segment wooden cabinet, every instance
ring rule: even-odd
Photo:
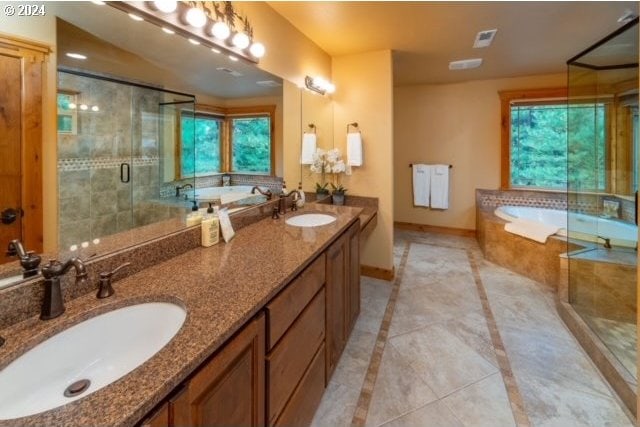
[[[169,427],[170,423],[169,402],[165,402],[141,423],[141,427]]]
[[[326,358],[326,381],[328,382],[337,364],[359,314],[360,308],[360,275],[359,246],[360,224],[359,219],[326,250],[326,291],[327,295]]]
[[[348,249],[346,236],[344,233],[327,249],[326,254],[327,258],[326,263],[326,293],[327,297],[326,308],[326,381],[328,382],[337,364],[341,354],[346,344],[347,334],[345,313],[346,291],[347,281]]]
[[[171,400],[172,414],[171,425],[180,426],[263,426],[265,414],[264,397],[265,386],[264,365],[265,339],[264,335],[265,327],[263,314],[250,322],[199,370],[186,385],[183,391]]]

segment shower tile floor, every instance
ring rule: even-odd
[[[634,378],[637,378],[636,352],[637,344],[637,334],[636,326],[633,324],[591,316],[584,316],[583,318],[604,343]]]
[[[557,314],[552,289],[484,260],[475,239],[431,233],[412,232],[396,230],[394,250],[397,275],[394,283],[362,277],[362,311],[313,421],[312,426],[443,426],[633,426],[617,398]]]

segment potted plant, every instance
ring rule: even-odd
[[[328,183],[320,184],[321,183],[316,183],[316,194],[319,195],[328,195],[329,193],[329,191],[327,187],[328,185]]]
[[[334,185],[332,182],[331,185],[333,190],[332,193],[332,201],[334,205],[344,205],[345,199],[345,192],[348,190],[341,185],[342,184]]]

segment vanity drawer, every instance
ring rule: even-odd
[[[319,347],[323,344],[325,333],[325,292],[323,287],[318,293],[278,344],[266,359],[267,385],[267,414],[269,425],[273,425],[312,361]]]
[[[325,254],[323,253],[266,306],[267,320],[267,350],[271,350],[307,305],[320,288],[325,282]]]
[[[311,422],[324,393],[325,375],[325,347],[323,343],[304,375],[298,386],[293,393],[289,401],[274,426],[290,427],[293,426],[308,426]]]

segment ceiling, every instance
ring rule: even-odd
[[[123,12],[112,7],[95,5],[89,2],[57,2],[49,4],[47,10],[63,20],[58,22],[58,66],[91,71],[158,86],[177,91],[226,99],[282,95],[282,79],[268,73],[249,63],[241,61],[232,62],[226,55],[214,53],[204,46],[194,46],[181,36],[164,34],[160,28],[150,23],[133,21]],[[89,57],[85,60],[75,60],[64,56],[68,52],[79,52]],[[258,81],[272,81],[276,87],[258,85]],[[242,76],[234,76],[217,68],[237,71]]]
[[[567,60],[620,27],[617,19],[627,10],[638,12],[638,2],[391,2],[387,1],[371,2],[286,2],[272,1],[268,4],[333,57],[389,48],[394,51],[394,83],[398,85],[451,83],[472,80],[565,72]],[[498,32],[491,46],[483,49],[472,49],[476,32],[498,28]],[[470,70],[448,71],[448,62],[470,58],[483,58],[482,67]]]

